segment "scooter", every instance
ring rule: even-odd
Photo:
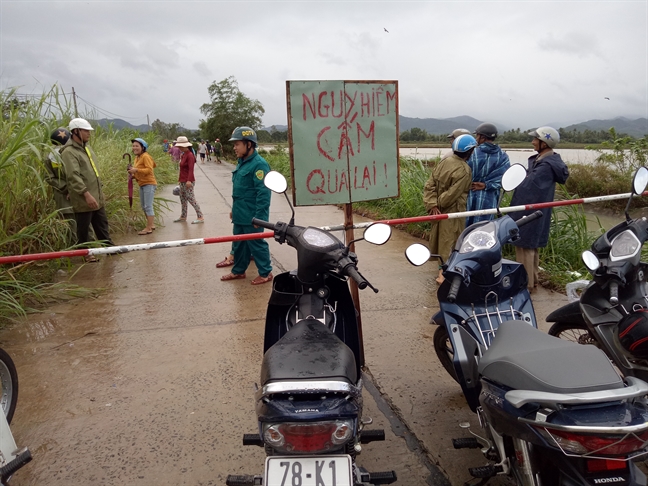
[[[273,224],[254,218],[252,224],[273,230],[275,241],[287,244],[297,250],[298,266],[296,270],[280,274],[274,280],[266,316],[261,382],[255,396],[259,430],[256,434],[244,434],[243,443],[266,448],[265,475],[228,476],[226,484],[230,486],[264,485],[269,486],[350,486],[394,483],[397,478],[395,471],[370,473],[356,464],[356,456],[362,451],[362,444],[385,439],[384,431],[365,429],[373,420],[363,417],[361,336],[347,278],[352,278],[361,290],[368,287],[378,292],[357,270],[357,256],[330,232],[314,227],[301,227],[294,224],[294,210],[286,194],[287,184],[283,176],[275,171],[267,173],[264,184],[276,193],[284,193],[293,213],[290,222]],[[391,237],[391,227],[377,223],[365,229],[363,239],[375,244],[384,244]]]
[[[482,432],[452,441],[455,448],[479,448],[489,461],[487,465],[468,469],[470,473],[482,485],[495,475],[507,475],[523,486],[565,486],[606,484],[647,485],[647,479],[632,460],[647,453],[648,435],[648,404],[645,399],[648,384],[633,377],[622,379],[599,348],[582,346],[552,337],[537,329],[532,303],[527,288],[527,276],[522,265],[502,259],[502,246],[518,237],[520,225],[528,224],[542,215],[539,211],[517,221],[505,216],[493,221],[475,223],[462,233],[447,263],[443,264],[445,280],[437,293],[441,311],[434,319],[447,336],[442,350],[436,350],[441,361],[449,363],[451,376],[459,383],[470,408],[477,413]],[[526,177],[526,169],[516,163],[504,175],[501,183],[504,190],[513,190]],[[415,244],[406,249],[406,256],[413,265],[422,265],[432,256],[426,246]]]
[[[0,485],[7,485],[13,474],[33,459],[28,447],[18,448],[9,427],[15,411],[18,395],[18,380],[16,368],[14,363],[10,356],[2,349],[0,349],[0,389],[2,394],[0,398],[0,439]]]
[[[633,196],[641,194],[648,184],[648,169],[642,167],[637,170],[633,179],[632,191],[625,210],[626,219],[595,240],[590,250],[583,252],[583,260],[593,278],[583,291],[578,301],[572,302],[554,311],[547,317],[547,321],[554,323],[549,331],[551,335],[583,344],[592,344],[602,349],[618,368],[624,376],[634,376],[648,382],[648,360],[626,349],[620,342],[619,323],[625,317],[638,310],[648,308],[648,298],[646,284],[648,272],[648,264],[641,261],[641,248],[648,238],[648,221],[645,217],[636,219],[630,218],[628,212]]]

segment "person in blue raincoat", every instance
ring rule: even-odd
[[[564,184],[569,176],[569,170],[558,154],[553,151],[560,139],[557,130],[545,126],[528,133],[533,137],[532,144],[537,153],[528,159],[528,174],[524,181],[515,189],[511,202],[512,206],[554,201],[555,187],[556,183]],[[538,249],[547,245],[549,236],[552,208],[543,208],[543,217],[536,221],[523,226],[519,230],[520,238],[512,243],[516,248],[516,260],[524,265],[528,275],[528,287],[531,292],[537,288],[539,282],[538,275],[539,262]],[[529,210],[509,214],[515,220],[534,212],[536,210]]]
[[[475,135],[478,145],[467,162],[472,172],[472,183],[467,202],[467,210],[472,211],[496,208],[499,197],[503,173],[510,167],[509,157],[499,146],[493,143],[498,133],[495,125],[488,123],[482,123],[476,128]],[[492,220],[495,215],[483,215],[466,217],[466,227],[480,221]]]
[[[268,164],[257,152],[257,137],[255,131],[248,127],[237,127],[233,132],[229,141],[234,142],[234,151],[238,159],[238,164],[232,175],[233,189],[233,202],[231,216],[233,227],[233,235],[263,232],[263,228],[254,226],[251,221],[254,217],[268,222],[271,192],[264,184],[265,175],[271,170]],[[258,285],[272,281],[273,277],[268,242],[264,239],[241,241],[234,245],[234,265],[230,273],[221,277],[223,281],[243,279],[252,255],[258,270],[259,275],[251,281],[251,285]]]

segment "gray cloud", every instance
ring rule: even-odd
[[[577,32],[568,32],[557,37],[552,33],[550,33],[538,41],[538,47],[542,50],[546,51],[563,53],[576,56],[581,58],[589,56],[602,57],[602,53],[600,49],[597,37],[593,33]]]

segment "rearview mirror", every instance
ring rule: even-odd
[[[280,173],[276,171],[271,171],[266,174],[264,179],[264,183],[267,188],[276,193],[285,193],[287,189],[287,182],[285,177]]]
[[[363,235],[364,239],[370,243],[377,245],[382,245],[390,239],[392,231],[391,226],[384,223],[374,223],[365,229]]]
[[[642,166],[637,169],[633,178],[633,192],[637,195],[641,195],[644,191],[648,185],[648,169]]]
[[[509,167],[503,175],[501,185],[504,191],[508,192],[513,190],[518,187],[527,176],[527,170],[520,164],[514,164]]]
[[[431,258],[431,253],[429,249],[425,246],[419,243],[416,243],[409,246],[405,251],[405,255],[407,259],[411,264],[416,266],[420,266],[427,262]]]
[[[591,250],[587,250],[582,253],[582,259],[587,268],[592,272],[596,271],[600,267],[600,262],[598,258]]]

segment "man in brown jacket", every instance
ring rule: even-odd
[[[87,120],[80,118],[76,118],[70,121],[69,128],[71,137],[61,151],[61,156],[67,178],[67,187],[77,224],[77,235],[79,244],[88,243],[89,239],[89,228],[91,223],[97,240],[103,241],[112,247],[113,243],[110,237],[107,217],[104,207],[104,198],[101,184],[96,164],[96,157],[90,148],[86,145],[90,138],[90,132],[94,130]],[[97,261],[94,256],[88,256],[85,261],[92,262]]]
[[[424,188],[423,200],[428,214],[445,214],[466,211],[467,196],[471,186],[472,180],[471,170],[466,162],[477,145],[476,140],[471,135],[465,134],[456,138],[452,144],[453,154],[438,162]],[[433,221],[430,236],[430,251],[441,256],[445,262],[448,258],[459,236],[464,228],[464,218]],[[436,280],[440,285],[443,281],[442,270],[439,268],[439,274]]]

